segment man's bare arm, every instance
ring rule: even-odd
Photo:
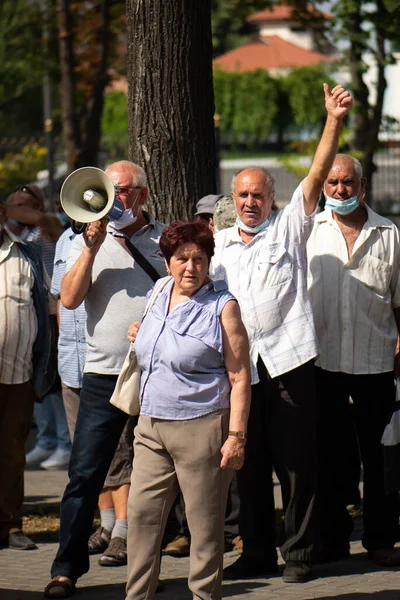
[[[325,180],[327,177],[337,152],[339,136],[343,117],[350,109],[352,105],[352,99],[350,94],[343,86],[339,85],[330,90],[328,84],[324,83],[325,105],[327,112],[327,118],[323,133],[315,154],[309,173],[302,183],[304,202],[304,210],[306,215],[311,215],[314,211]]]
[[[62,226],[57,216],[52,213],[44,213],[28,206],[7,204],[6,206],[5,204],[7,217],[9,217],[25,225],[31,225],[40,227],[43,238],[48,241],[57,241],[63,232]]]

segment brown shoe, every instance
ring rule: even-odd
[[[381,548],[374,551],[368,553],[368,557],[373,560],[374,563],[380,566],[389,567],[396,566],[400,566],[400,548]]]
[[[164,550],[165,554],[182,557],[189,556],[190,552],[190,541],[188,537],[182,535],[178,535],[175,539],[166,546]]]
[[[111,532],[102,527],[98,527],[94,533],[90,537],[88,543],[88,551],[90,555],[102,553],[106,550],[109,544],[111,537]]]
[[[126,539],[117,536],[112,538],[104,554],[100,557],[98,562],[100,566],[107,567],[113,567],[122,566],[127,564],[127,550]]]

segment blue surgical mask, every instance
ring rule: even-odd
[[[246,233],[252,234],[256,234],[262,231],[268,227],[270,223],[270,219],[268,218],[265,219],[255,227],[250,227],[243,223],[239,216],[237,216],[235,225],[240,228],[240,229]]]
[[[331,208],[335,212],[341,215],[346,215],[351,213],[358,208],[359,204],[358,199],[358,194],[353,196],[346,200],[341,200],[331,197],[327,195],[324,188],[325,199],[326,197],[325,207]]]

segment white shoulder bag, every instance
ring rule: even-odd
[[[141,372],[137,362],[137,358],[133,342],[130,347],[117,380],[115,388],[112,396],[109,402],[129,415],[136,416],[140,414],[140,384]],[[172,277],[168,276],[158,280],[155,285],[144,312],[143,320],[152,307],[162,289],[171,281]]]

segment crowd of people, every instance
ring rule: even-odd
[[[370,558],[383,567],[400,565],[400,552],[395,546],[398,533],[398,494],[385,492],[382,434],[395,400],[395,379],[400,373],[397,344],[400,328],[400,238],[395,224],[375,213],[364,201],[366,185],[358,159],[337,152],[341,122],[353,104],[349,92],[338,84],[332,90],[324,83],[326,124],[309,171],[284,209],[276,210],[274,177],[261,167],[245,167],[232,177],[231,197],[209,195],[198,202],[193,221],[164,225],[143,209],[149,195],[145,173],[140,166],[126,160],[113,163],[105,170],[124,209],[122,219],[91,221],[80,236],[43,211],[42,192],[34,186],[20,186],[0,210],[0,543],[23,551],[36,546],[21,530],[25,446],[34,408],[39,442],[26,459],[48,469],[68,461],[70,478],[61,503],[59,545],[44,594],[51,598],[66,598],[74,594],[77,580],[89,570],[89,554],[100,554],[100,566],[128,566],[126,600],[150,600],[158,589],[164,531],[171,509],[176,511],[180,529],[165,551],[190,557],[189,588],[197,600],[220,600],[222,579],[265,578],[278,572],[277,545],[284,561],[283,581],[296,584],[310,579],[313,564],[349,557],[352,526],[342,482],[347,460],[346,432],[353,431],[363,466],[363,544]],[[130,345],[134,343],[141,376],[139,417],[130,417],[109,402]],[[277,536],[272,474],[274,469],[281,485],[284,520]],[[240,548],[239,558],[223,571],[223,553],[226,548]],[[93,533],[93,519],[98,505],[102,524]],[[58,329],[58,370],[54,368],[55,335]],[[319,213],[318,202],[323,191],[326,209]],[[51,433],[40,423],[53,424]]]

